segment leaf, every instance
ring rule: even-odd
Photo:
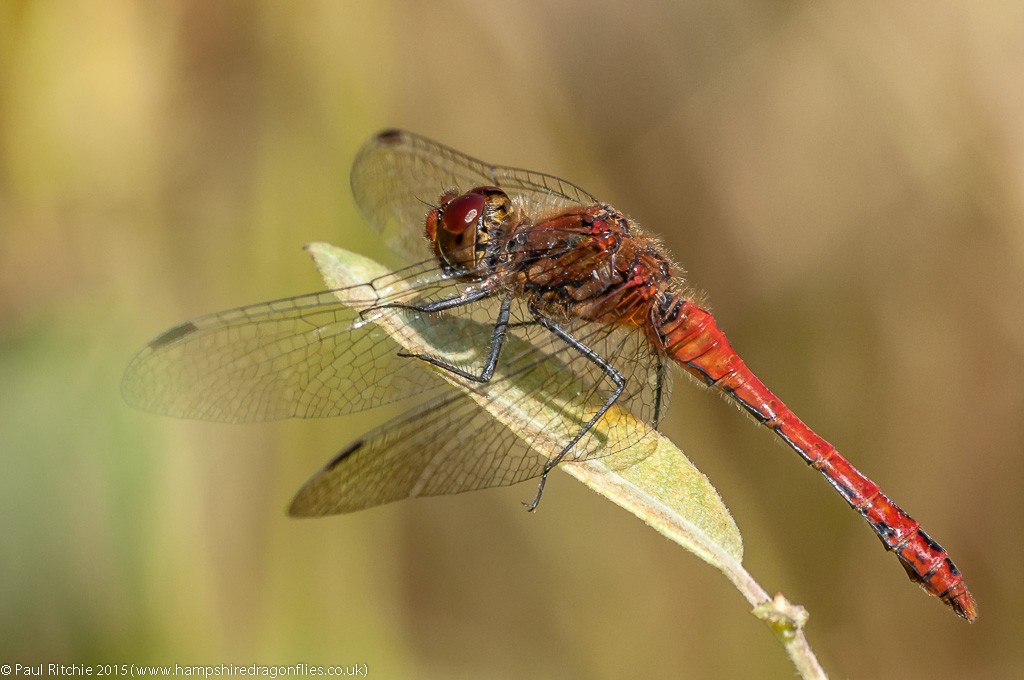
[[[672,443],[657,432],[649,432],[642,441],[654,451],[634,464],[629,451],[593,460],[563,463],[560,468],[592,489],[626,509],[669,538],[722,571],[733,581],[743,552],[741,537],[734,521],[710,482]],[[499,399],[488,399],[486,394],[468,389],[458,378],[441,369],[439,374],[457,389],[469,392],[478,404],[514,432],[521,433],[539,454],[551,459],[570,436],[542,431],[515,406],[534,393],[530,386],[543,378],[508,378],[520,382],[503,391]],[[339,299],[358,308],[355,299],[346,299],[346,288],[357,286],[389,272],[381,265],[363,256],[323,243],[314,243],[306,246],[327,285],[338,292]],[[403,324],[399,315],[383,315],[375,320],[400,346],[444,356],[446,348],[431,345],[428,337],[412,326]],[[635,428],[641,434],[647,428],[625,411],[619,410],[598,422],[594,428],[622,427]]]

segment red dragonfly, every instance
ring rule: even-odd
[[[820,472],[845,501],[864,518],[912,579],[970,622],[976,618],[975,604],[949,554],[873,483],[797,417],[748,368],[691,289],[672,273],[674,266],[660,244],[621,213],[575,185],[547,174],[488,164],[411,133],[391,129],[374,136],[359,152],[352,171],[352,190],[363,214],[396,251],[419,263],[356,287],[247,306],[185,322],[156,337],[130,364],[122,386],[127,401],[142,408],[175,416],[225,422],[337,416],[420,394],[422,398],[413,408],[351,444],[308,481],[292,503],[291,514],[310,516],[347,512],[414,496],[449,494],[539,478],[538,492],[527,508],[536,509],[549,473],[558,465],[633,449],[642,457],[644,430],[597,427],[599,421],[627,412],[648,428],[656,428],[668,403],[671,364],[728,395]],[[528,436],[505,427],[479,406],[469,392],[496,405],[513,398],[511,386],[535,378],[537,398],[515,404],[545,432],[568,432],[556,457],[542,458],[529,446]],[[386,316],[419,329],[420,344],[402,349],[374,322]],[[437,376],[440,371],[456,377],[468,389],[454,390]],[[543,408],[544,400],[558,400],[558,408]]]

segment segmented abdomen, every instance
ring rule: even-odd
[[[976,607],[960,573],[944,549],[920,528],[920,524],[901,509],[880,490],[878,485],[857,470],[829,443],[808,427],[755,376],[735,352],[709,312],[671,293],[665,293],[655,309],[658,338],[667,355],[708,384],[723,391],[737,401],[760,422],[771,429],[799,454],[806,462],[821,473],[852,508],[859,512],[874,530],[888,550],[895,552],[911,580],[946,603],[960,616],[972,622],[976,617]]]

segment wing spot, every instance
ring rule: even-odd
[[[335,456],[331,461],[326,464],[325,471],[329,471],[332,470],[344,461],[348,457],[359,449],[365,444],[364,440],[358,440]]]
[[[401,141],[403,134],[401,130],[395,129],[390,129],[380,132],[377,136],[377,141],[382,144],[390,145],[399,143]]]
[[[168,330],[161,334],[148,344],[151,349],[156,350],[174,343],[199,330],[193,322],[189,321],[178,325]]]

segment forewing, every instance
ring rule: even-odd
[[[387,308],[364,311],[380,304],[445,298],[463,293],[464,285],[443,278],[429,262],[357,286],[251,305],[206,316],[178,325],[157,337],[133,359],[126,372],[122,388],[126,400],[134,406],[157,413],[216,422],[256,422],[294,417],[315,418],[351,413],[442,386],[442,382],[418,360],[398,356],[401,347],[375,322],[389,316],[427,330],[429,338],[442,346],[458,342],[434,317],[405,309]]]
[[[354,162],[351,175],[352,190],[359,208],[371,226],[381,232],[392,249],[413,261],[427,257],[429,249],[423,233],[425,216],[445,190],[464,191],[480,186],[497,186],[504,190],[534,217],[573,207],[596,203],[597,199],[580,187],[554,176],[522,169],[487,164],[441,144],[405,131],[389,130],[378,134],[362,147]]]

